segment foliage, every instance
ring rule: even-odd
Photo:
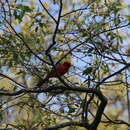
[[[85,129],[92,130],[100,129],[101,130],[127,129],[130,125],[128,122],[130,121],[129,82],[129,68],[130,64],[129,59],[130,52],[129,37],[130,18],[129,13],[129,4],[127,4],[125,0],[57,0],[47,0],[46,2],[39,0],[26,1],[22,0],[1,0],[0,5],[0,84],[0,128],[26,129],[35,130],[51,128],[50,129],[66,128],[73,130]],[[40,88],[36,87],[37,82],[45,77],[55,65],[66,60],[70,61],[72,64],[70,71],[60,79],[50,79],[49,82]]]

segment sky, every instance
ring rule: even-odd
[[[16,26],[15,28],[18,33],[20,31],[19,26]],[[43,97],[43,96],[40,95],[39,98],[42,102],[44,100]],[[124,1],[128,4],[130,4],[130,0],[126,0]],[[77,66],[80,64],[81,65],[81,63],[77,62],[74,64]],[[129,16],[130,15],[129,10],[126,10],[126,12]],[[49,0],[44,0],[42,1],[47,2]],[[123,30],[126,31],[128,30]],[[129,42],[128,40],[127,42]],[[80,66],[80,67],[81,67],[82,66]],[[5,70],[5,69],[4,68],[4,70]]]

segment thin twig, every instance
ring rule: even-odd
[[[60,0],[60,7],[59,11],[58,18],[56,25],[56,26],[52,39],[52,43],[48,48],[46,51],[47,56],[53,46],[56,44],[56,41],[55,41],[58,29],[60,22],[62,10],[63,3],[62,5],[62,0]]]
[[[117,71],[110,75],[101,80],[101,82],[99,82],[96,86],[96,88],[100,86],[102,84],[107,80],[116,75],[120,73],[129,67],[130,67],[130,63],[127,64],[123,67]]]
[[[8,79],[18,85],[22,87],[23,88],[27,88],[21,84],[17,82],[13,79],[4,74],[0,73],[0,76],[4,77]]]
[[[51,65],[50,63],[44,60],[34,53],[32,50],[24,40],[16,31],[12,25],[6,20],[6,21],[16,35],[23,43],[31,53],[41,61],[44,63]]]
[[[96,1],[94,0],[92,2],[87,5],[87,7],[81,8],[74,10],[73,10],[62,15],[61,17],[66,17],[64,16],[71,15],[73,13],[80,11],[87,10],[90,5]]]
[[[42,0],[39,0],[40,3],[43,8],[47,13],[54,21],[57,25],[58,22],[56,20],[50,13],[46,8],[42,2],[40,1]]]

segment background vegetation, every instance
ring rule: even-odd
[[[85,130],[83,129],[94,130],[98,129],[101,130],[127,130],[130,126],[130,104],[129,91],[130,76],[129,72],[130,60],[130,45],[129,41],[130,33],[130,17],[129,13],[130,9],[130,5],[124,0],[27,0],[1,0],[0,3],[0,127],[5,129],[10,128],[18,130],[52,130],[56,129],[79,130]],[[58,63],[61,63],[67,60],[71,62],[72,64],[70,71],[60,79],[51,79],[48,84],[45,84],[44,87],[39,88],[35,87],[39,80],[44,78],[49,71]]]

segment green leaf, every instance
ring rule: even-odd
[[[115,25],[119,25],[121,22],[119,18],[118,18],[114,19],[114,21]]]
[[[69,107],[69,113],[71,113],[75,112],[75,108],[73,108]]]
[[[31,12],[32,10],[27,6],[21,4],[16,7],[19,9],[20,9],[25,12]]]
[[[16,19],[18,19],[19,22],[22,22],[22,20],[26,12],[31,12],[32,11],[28,6],[22,5],[21,4],[16,7],[18,9],[14,11],[15,20]]]
[[[92,53],[93,49],[91,48],[89,49],[88,49],[87,53]]]
[[[20,12],[14,11],[14,15],[15,19],[16,19],[20,22],[22,22],[22,18],[24,17],[25,12],[21,11]]]
[[[42,29],[44,25],[44,24],[40,22],[39,25]]]
[[[91,74],[93,68],[91,67],[86,68],[83,72],[83,75],[86,75]]]
[[[112,40],[116,38],[118,36],[114,33],[110,33],[107,35],[111,38],[109,39]]]
[[[130,22],[130,15],[125,15],[125,16]]]
[[[109,68],[108,64],[104,64],[102,67],[102,68],[104,72],[104,74],[108,73],[109,72]]]

